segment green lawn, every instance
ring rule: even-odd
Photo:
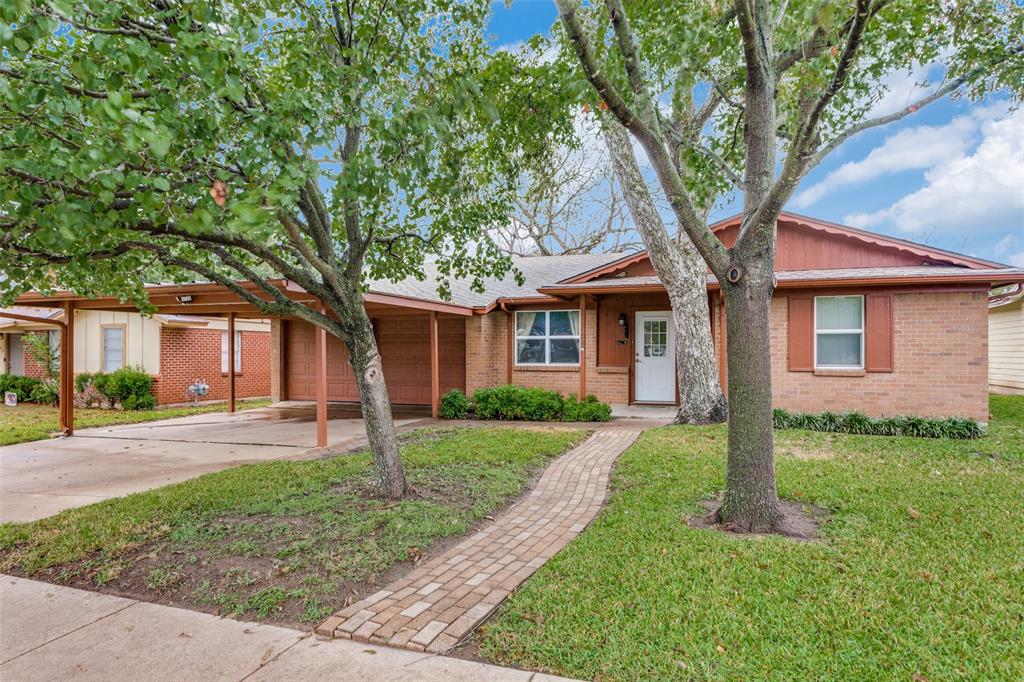
[[[318,622],[353,598],[375,591],[395,564],[417,561],[435,540],[465,533],[472,524],[513,500],[548,461],[585,437],[584,431],[474,428],[411,432],[403,436],[402,456],[412,494],[400,503],[386,502],[372,493],[373,473],[368,453],[299,462],[278,461],[238,467],[177,484],[68,511],[38,522],[0,525],[0,571],[251,619],[293,624]]]
[[[777,433],[779,491],[783,497],[823,506],[834,514],[823,528],[824,542],[810,543],[777,538],[750,539],[689,528],[686,520],[701,510],[697,503],[723,487],[725,431],[718,427],[668,427],[647,432],[620,458],[612,483],[615,492],[606,510],[584,534],[540,570],[502,609],[481,635],[481,652],[495,661],[587,679],[614,680],[795,680],[1024,680],[1024,398],[992,396],[991,434],[975,441],[845,436],[793,431]]]
[[[0,406],[0,446],[49,438],[60,430],[59,408],[52,406],[23,403],[15,407]],[[126,411],[96,408],[75,410],[75,428],[85,428],[144,422],[205,413],[227,411],[225,402],[185,407],[159,408],[151,410]],[[237,408],[241,410],[267,406],[271,402],[268,398],[238,401]]]

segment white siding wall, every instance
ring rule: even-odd
[[[1024,393],[1024,301],[1018,299],[1015,303],[990,309],[989,315],[989,384],[1002,392]]]
[[[160,339],[160,323],[154,319],[144,317],[138,313],[78,310],[75,317],[75,358],[74,365],[76,373],[101,371],[102,339],[102,325],[111,324],[120,324],[125,326],[125,365],[140,366],[151,375],[159,375]]]

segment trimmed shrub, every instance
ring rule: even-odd
[[[971,419],[954,417],[931,419],[914,416],[896,416],[878,419],[872,419],[858,412],[852,412],[840,415],[828,411],[820,414],[792,413],[776,407],[773,411],[773,426],[777,429],[797,429],[866,435],[924,437],[929,438],[971,439],[983,436],[983,431],[979,423]]]
[[[151,394],[143,395],[128,395],[121,403],[123,410],[143,410],[154,409],[156,406],[156,398]]]
[[[76,388],[79,393],[86,394],[86,402],[92,402],[88,395],[94,391],[102,396],[111,407],[118,404],[126,410],[153,409],[156,405],[156,399],[152,392],[152,378],[140,368],[124,367],[109,373],[98,372],[94,374],[83,373],[76,378]]]
[[[47,405],[57,405],[59,402],[59,390],[58,385],[50,381],[39,381],[37,385],[31,390],[29,401],[35,403]]]
[[[478,419],[556,421],[608,421],[611,417],[611,408],[608,404],[602,403],[593,395],[588,395],[580,402],[574,394],[565,399],[559,392],[536,388],[529,388],[513,385],[504,385],[495,387],[481,388],[474,392],[470,408]],[[447,416],[443,400],[440,414],[446,418],[461,418]],[[458,397],[452,396],[454,411]],[[452,390],[445,398],[458,392]]]
[[[562,421],[587,422],[603,422],[611,420],[611,406],[601,402],[592,394],[588,394],[583,401],[578,401],[574,393],[564,400]]]
[[[473,393],[474,411],[477,417],[484,419],[545,421],[555,421],[561,418],[563,399],[559,393],[538,388],[529,388],[513,385],[505,385],[496,387],[479,389]]]
[[[15,393],[19,402],[34,402],[32,395],[42,385],[42,381],[36,378],[9,374],[0,374],[0,397],[7,392],[11,392]]]
[[[461,390],[457,389],[452,389],[441,397],[438,413],[441,418],[446,419],[464,419],[468,414],[471,406],[469,400]]]

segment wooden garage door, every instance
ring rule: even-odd
[[[411,317],[390,317],[373,320],[391,401],[396,404],[430,404],[430,388],[429,322],[426,318]],[[297,400],[316,400],[315,350],[315,329],[306,322],[289,321],[287,325],[286,346],[287,398]],[[460,318],[440,318],[439,323],[439,356],[441,393],[454,388],[465,389],[465,322]],[[358,390],[345,346],[336,338],[328,334],[328,399],[332,401],[359,401]]]

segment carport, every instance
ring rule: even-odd
[[[364,305],[373,323],[382,358],[383,370],[393,405],[428,405],[436,418],[441,391],[465,387],[465,318],[474,314],[471,307],[392,294],[369,292],[364,295]],[[288,400],[314,401],[317,447],[328,444],[328,402],[358,402],[359,396],[344,345],[336,338],[303,321],[284,316],[271,318],[277,329],[274,346],[272,376],[277,376],[277,395]],[[208,283],[147,286],[150,303],[158,313],[228,318],[228,413],[235,412],[234,326],[236,318],[265,318],[269,317],[223,285]],[[89,298],[65,291],[47,295],[31,292],[18,297],[16,304],[41,308],[63,307],[65,323],[56,323],[62,329],[61,378],[61,425],[66,436],[74,433],[72,342],[75,310],[138,311],[136,304],[113,297]],[[272,284],[290,299],[323,311],[325,306],[317,298],[288,280],[276,280]],[[251,283],[238,283],[257,296],[269,301],[269,295]]]

